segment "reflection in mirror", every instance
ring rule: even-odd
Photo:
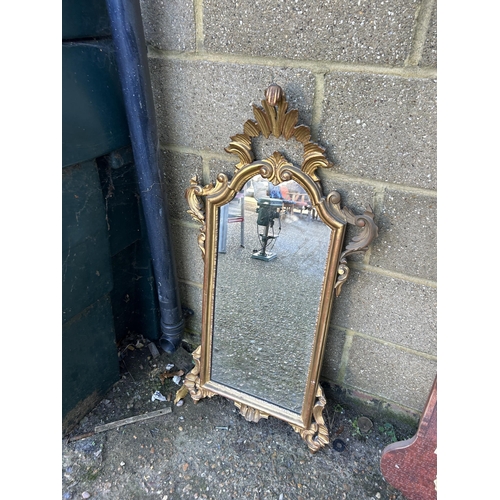
[[[287,181],[275,186],[258,174],[252,178],[231,202],[219,208],[219,233],[213,330],[211,377],[214,381],[277,405],[298,414],[302,412],[312,352],[331,230],[316,214],[304,189],[296,181]]]

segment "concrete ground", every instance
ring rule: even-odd
[[[402,440],[411,436],[398,428],[397,423],[369,418],[373,426],[368,430],[360,425],[363,414],[340,404],[328,397],[324,415],[329,432],[330,443],[314,454],[289,424],[275,418],[262,419],[257,423],[248,422],[241,416],[232,402],[218,396],[201,400],[195,405],[188,395],[180,407],[173,403],[178,386],[171,378],[165,378],[167,364],[171,372],[188,371],[192,365],[191,356],[184,347],[172,355],[162,352],[155,358],[143,338],[128,338],[128,347],[123,345],[121,364],[122,376],[101,402],[62,442],[62,499],[94,498],[128,500],[154,498],[162,500],[185,499],[253,499],[298,500],[303,499],[404,500],[402,494],[386,483],[380,471],[380,456],[385,446],[395,439]],[[166,411],[160,416],[95,433],[95,427],[160,410]],[[156,390],[166,397],[166,401],[151,400]]]

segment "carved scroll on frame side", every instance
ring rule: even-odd
[[[198,236],[198,245],[201,250],[203,259],[205,258],[206,223],[206,217],[204,197],[209,196],[216,196],[227,191],[228,179],[226,175],[221,172],[217,177],[216,183],[215,185],[211,183],[205,186],[201,186],[196,175],[190,179],[190,185],[185,192],[185,197],[189,206],[188,212],[195,221],[201,224],[200,233]]]
[[[322,413],[326,404],[326,400],[321,386],[318,383],[317,394],[316,392],[317,401],[313,409],[313,413],[314,421],[308,429],[305,429],[298,426],[292,425],[295,431],[299,433],[308,446],[311,452],[314,453],[329,443],[328,429],[325,424]]]
[[[374,221],[374,214],[371,206],[361,215],[355,215],[349,208],[345,207],[341,209],[345,217],[347,222],[352,225],[362,228],[361,233],[353,238],[346,246],[344,250],[340,255],[337,280],[335,284],[335,294],[337,297],[340,295],[341,289],[349,274],[349,268],[347,264],[347,256],[355,253],[366,252],[371,243],[378,235],[378,227]]]
[[[192,354],[195,367],[186,375],[185,379],[184,384],[187,388],[192,398],[194,403],[196,403],[201,399],[208,397],[212,397],[216,395],[216,394],[208,390],[201,387],[199,375],[200,371],[201,345],[192,353]]]

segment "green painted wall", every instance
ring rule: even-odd
[[[159,311],[149,249],[135,176],[135,168],[124,107],[104,1],[64,0],[63,6],[62,79],[62,277],[62,378],[63,434],[67,433],[87,413],[93,408],[120,377],[118,345],[129,332],[141,333],[152,341],[160,337]]]

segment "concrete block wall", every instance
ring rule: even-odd
[[[242,131],[243,122],[252,117],[251,104],[260,104],[265,88],[273,82],[282,86],[292,107],[299,109],[299,122],[311,126],[314,141],[323,146],[336,168],[320,173],[325,193],[335,189],[341,193],[344,204],[361,213],[368,202],[373,207],[380,235],[364,257],[352,259],[351,275],[334,307],[322,374],[323,379],[359,397],[418,414],[423,410],[436,373],[437,358],[436,345],[436,87],[437,83],[436,0],[141,0],[162,152],[166,194],[169,201],[183,304],[195,310],[189,321],[187,337],[199,338],[203,265],[196,242],[198,227],[186,212],[184,190],[195,173],[204,184],[214,180],[218,171],[232,172],[236,159],[223,151],[233,135]]]

